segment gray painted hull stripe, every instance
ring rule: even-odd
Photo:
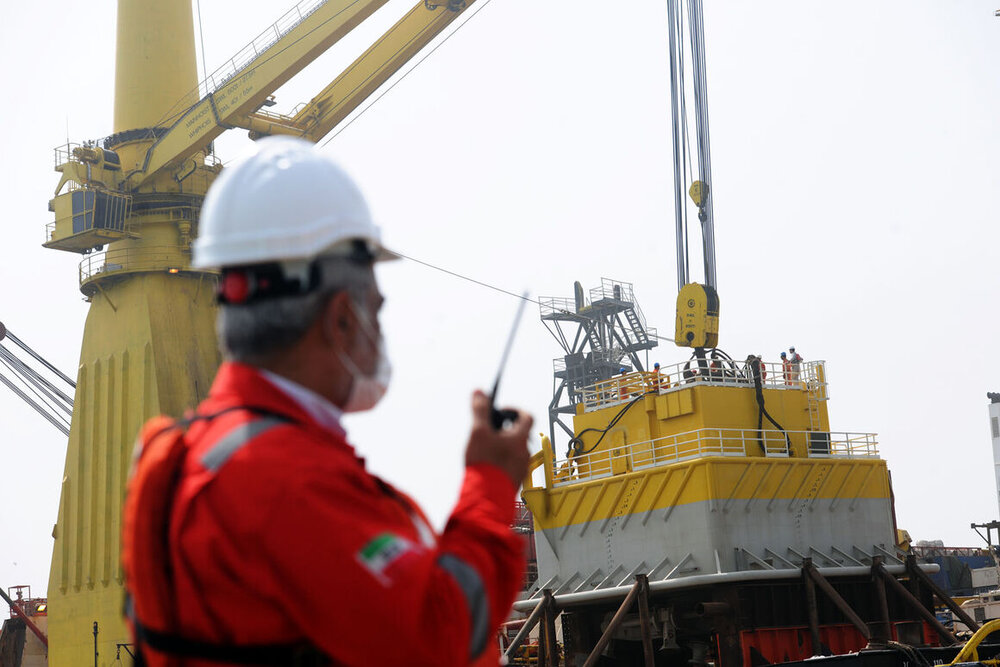
[[[277,426],[287,423],[285,420],[273,417],[266,417],[239,425],[229,432],[201,457],[201,462],[204,467],[212,472],[216,472],[238,451],[256,437]]]
[[[445,553],[438,558],[438,564],[453,577],[465,596],[469,608],[470,624],[469,657],[474,659],[485,649],[488,638],[489,622],[489,607],[486,592],[479,574],[474,568],[456,556]]]

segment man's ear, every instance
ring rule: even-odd
[[[335,346],[342,350],[352,349],[357,329],[356,315],[350,295],[345,291],[339,291],[327,301],[322,313],[323,336],[327,343]]]

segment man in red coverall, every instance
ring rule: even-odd
[[[287,138],[261,139],[253,156],[222,173],[205,200],[194,258],[196,268],[221,268],[219,334],[225,358],[209,394],[184,436],[188,449],[170,513],[168,550],[177,620],[166,644],[186,644],[185,650],[146,651],[149,664],[222,664],[202,657],[267,653],[288,646],[307,646],[335,665],[461,665],[498,659],[493,636],[508,614],[523,575],[523,542],[510,528],[517,488],[528,468],[527,436],[533,420],[524,412],[506,429],[490,427],[491,402],[478,390],[472,397],[473,424],[465,454],[466,472],[459,499],[443,532],[436,535],[417,505],[402,492],[367,472],[341,424],[341,413],[371,408],[385,390],[388,372],[377,315],[382,302],[372,270],[373,261],[395,257],[383,248],[362,196],[347,176],[308,142]],[[295,664],[289,652],[271,664]],[[387,429],[405,429],[387,420]]]

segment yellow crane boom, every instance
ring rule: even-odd
[[[273,134],[290,134],[316,141],[326,135],[437,35],[457,18],[461,9],[470,5],[476,0],[469,0],[460,4],[454,3],[449,11],[441,11],[434,5],[430,10],[425,2],[418,3],[388,31],[315,97],[291,116],[275,114],[259,109],[246,117],[235,121],[234,125],[250,130],[252,137]]]
[[[275,26],[276,40],[242,66],[234,61],[237,71],[187,110],[146,152],[144,162],[126,175],[126,184],[141,186],[164,169],[179,168],[187,158],[205,147],[227,129],[238,127],[250,130],[254,137],[275,133],[299,135],[315,141],[325,135],[461,13],[473,0],[436,5],[421,0],[316,97],[293,116],[283,116],[259,111],[272,93],[343,37],[384,4],[386,0],[359,0],[344,7],[342,3],[325,0],[283,33]]]

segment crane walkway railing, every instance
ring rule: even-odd
[[[202,98],[217,90],[234,76],[247,67],[262,54],[329,0],[302,0],[240,50],[235,55],[209,75],[199,84],[199,93]]]
[[[745,363],[731,362],[727,360],[706,360],[706,367],[701,367],[696,360],[661,367],[659,371],[639,371],[616,376],[610,379],[585,387],[582,392],[582,401],[587,411],[623,404],[645,394],[651,395],[668,393],[699,384],[706,385],[754,387],[752,369]],[[789,389],[809,391],[818,400],[828,400],[828,394],[824,361],[809,361],[795,365],[769,362],[761,362],[761,386],[766,389]]]
[[[190,261],[189,249],[184,246],[147,246],[111,249],[86,255],[79,265],[79,277],[81,286],[93,279],[116,273],[135,271],[163,271],[169,273],[177,273],[188,268]]]
[[[750,429],[701,429],[555,460],[553,464],[553,477],[555,486],[577,483],[693,459],[709,457],[738,457],[763,456],[769,458],[790,458],[786,444],[805,445],[808,458],[841,459],[879,459],[876,434],[865,433],[760,430]]]

